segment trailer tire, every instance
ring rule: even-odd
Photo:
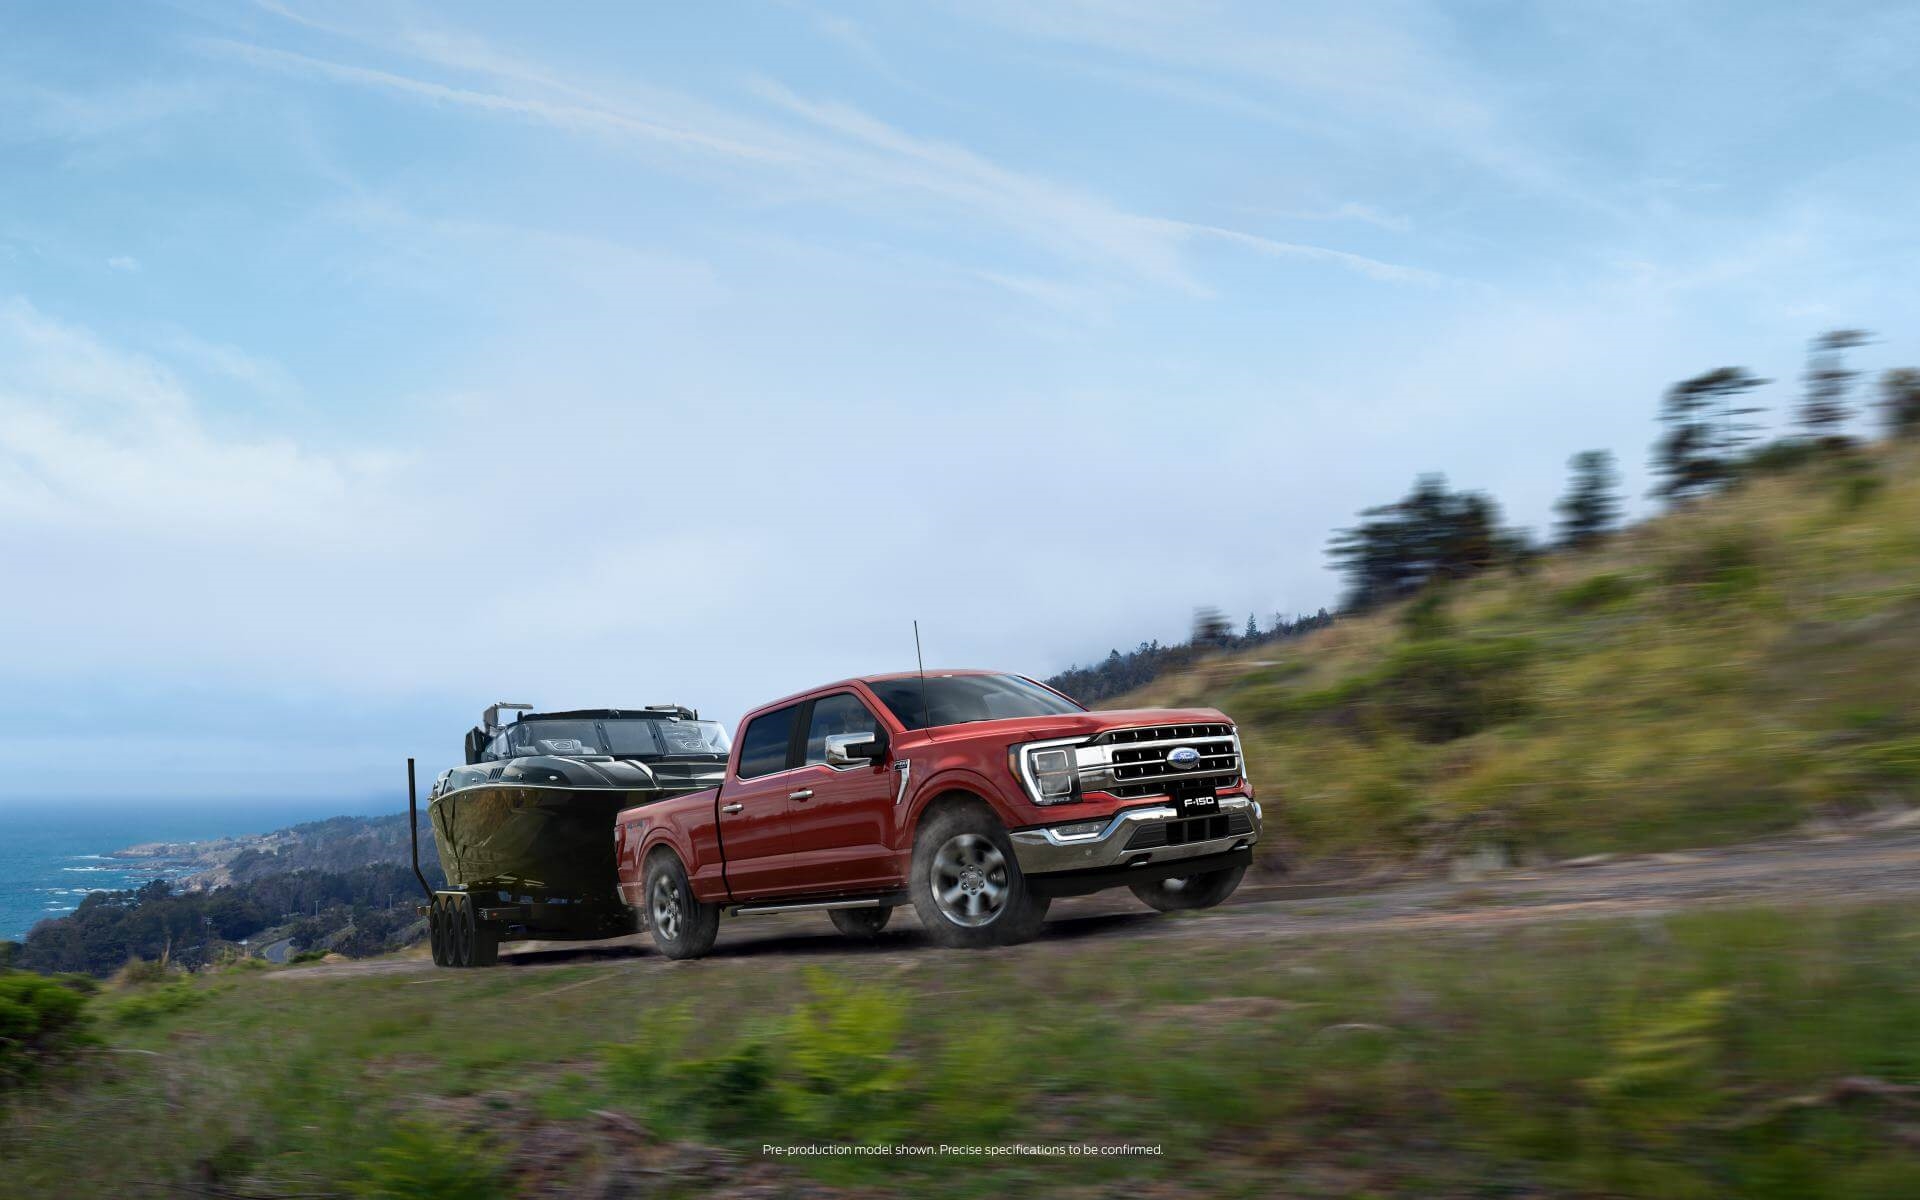
[[[447,939],[445,907],[437,893],[430,901],[428,916],[429,939],[432,961],[437,966],[448,966]]]
[[[452,933],[449,957],[452,966],[459,968],[472,967],[475,942],[474,913],[468,896],[459,893],[452,900]]]
[[[836,929],[843,935],[854,940],[869,941],[876,937],[887,925],[893,912],[893,906],[830,910],[829,916]]]
[[[717,937],[719,906],[698,901],[694,896],[684,868],[673,852],[664,848],[655,852],[646,862],[641,912],[656,949],[668,959],[689,959],[704,956],[712,947]]]
[[[947,948],[980,948],[1024,942],[1039,933],[1051,901],[1032,893],[1018,865],[1012,844],[1003,825],[983,804],[969,803],[940,808],[921,824],[915,839],[909,892],[919,919],[932,941]]]
[[[476,919],[475,925],[471,965],[475,967],[492,967],[497,965],[501,933],[500,929],[494,924]]]

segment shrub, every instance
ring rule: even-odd
[[[1638,589],[1640,583],[1633,577],[1623,573],[1609,572],[1596,575],[1561,589],[1554,596],[1554,603],[1562,612],[1581,613],[1612,607],[1632,597]]]
[[[891,989],[847,983],[817,969],[806,974],[811,997],[789,1016],[785,1029],[791,1070],[783,1088],[785,1106],[802,1130],[819,1137],[876,1136],[898,1116],[898,1095],[906,1081],[905,1068],[893,1060],[906,1011],[904,999]]]
[[[110,1019],[121,1024],[135,1026],[151,1024],[163,1016],[182,1011],[204,1001],[208,994],[206,989],[197,987],[189,981],[183,979],[177,981],[134,992],[118,1000],[109,1010]]]
[[[897,1061],[898,1039],[907,1012],[903,998],[891,989],[843,982],[819,970],[807,974],[808,998],[777,1023],[747,1031],[717,1054],[682,1058],[680,1051],[693,1043],[686,1009],[671,1009],[650,1019],[644,1041],[608,1048],[605,1054],[608,1083],[636,1103],[656,1125],[724,1136],[764,1135],[783,1128],[822,1138],[880,1138],[898,1130],[907,1112],[909,1067]]]
[[[50,1061],[62,1057],[88,1041],[86,998],[82,991],[57,980],[27,973],[0,972],[0,1094],[27,1080]]]
[[[178,974],[165,959],[145,960],[132,957],[114,974],[111,981],[116,988],[138,987],[162,983],[177,978]]]
[[[1761,579],[1759,546],[1752,535],[1744,532],[1724,531],[1714,537],[1696,552],[1683,553],[1668,559],[1664,572],[1666,582],[1674,586],[1691,590],[1702,598],[1715,602],[1724,602],[1752,592],[1757,589]]]
[[[1431,639],[1404,644],[1392,653],[1374,689],[1391,720],[1420,741],[1442,742],[1465,737],[1520,716],[1525,711],[1527,692],[1524,670],[1533,655],[1533,644],[1522,637],[1473,639]]]
[[[455,1131],[444,1131],[416,1120],[401,1120],[388,1141],[369,1156],[353,1185],[353,1193],[368,1200],[487,1200],[507,1194],[501,1163],[479,1138]]]

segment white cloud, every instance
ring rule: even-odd
[[[636,140],[784,176],[797,200],[824,200],[860,210],[904,201],[933,204],[950,217],[988,222],[1086,270],[1112,271],[1202,296],[1210,290],[1194,277],[1181,247],[1196,232],[1214,234],[1269,255],[1341,266],[1387,282],[1425,279],[1429,273],[1345,252],[1270,240],[1230,230],[1133,213],[1101,197],[1038,175],[1005,166],[961,145],[909,134],[849,104],[805,98],[775,81],[761,80],[753,88],[758,95],[811,128],[800,133],[717,110],[663,89],[599,88],[561,80],[566,73],[497,53],[477,38],[412,30],[388,37],[390,46],[434,63],[483,75],[520,90],[512,94],[453,85],[248,43],[220,40],[207,47],[263,67],[307,74],[431,102],[553,125],[571,132]]]
[[[132,256],[118,255],[107,259],[107,266],[112,270],[128,273],[138,272],[140,268],[140,262]]]

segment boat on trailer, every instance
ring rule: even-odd
[[[466,737],[466,763],[441,773],[428,796],[429,821],[449,886],[430,893],[427,915],[436,963],[461,966],[493,964],[501,940],[597,939],[632,932],[632,915],[618,894],[612,835],[617,812],[664,798],[718,785],[724,772],[730,744],[725,728],[683,705],[535,712],[529,704],[493,704]]]

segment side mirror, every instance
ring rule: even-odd
[[[834,766],[848,766],[885,759],[887,751],[887,743],[884,733],[829,734],[825,739],[825,753],[827,764]]]

